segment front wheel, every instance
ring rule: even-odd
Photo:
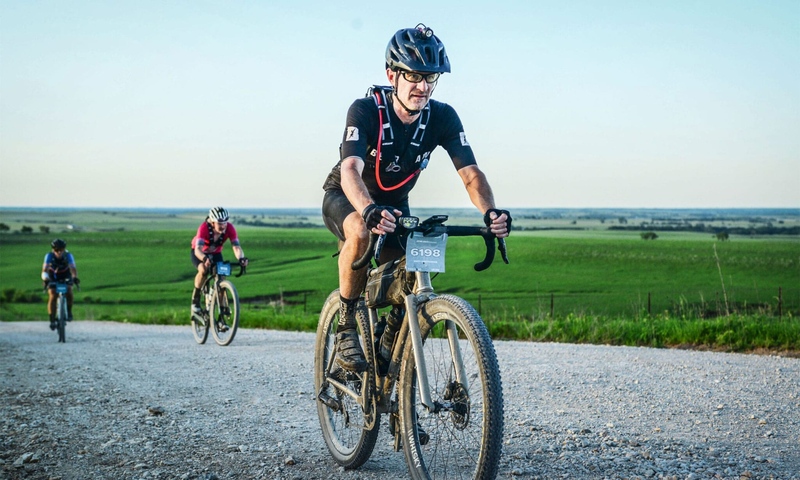
[[[501,454],[503,429],[503,395],[498,363],[490,336],[481,318],[472,306],[461,298],[450,295],[441,295],[421,305],[418,312],[427,376],[434,408],[430,411],[420,403],[417,387],[417,370],[410,338],[403,358],[398,389],[404,452],[411,477],[417,479],[463,478],[468,479],[495,479]]]
[[[329,367],[335,357],[335,342],[339,313],[339,290],[334,290],[327,299],[321,312],[316,336],[315,349],[314,380],[317,399],[317,410],[322,433],[327,446],[335,461],[346,469],[356,469],[368,460],[374,448],[379,431],[380,421],[371,422],[356,399],[333,386],[328,380],[328,376],[345,385],[353,391],[362,392],[362,381],[371,377],[365,373],[359,374],[347,373],[335,364]],[[365,307],[362,301],[359,305],[358,315],[366,315]],[[371,428],[364,428],[369,423],[373,423]]]
[[[222,346],[227,346],[232,342],[238,329],[240,312],[240,307],[238,294],[234,285],[228,280],[222,280],[218,285],[217,289],[218,295],[212,305],[209,312],[212,319],[213,328],[212,332],[216,343]]]
[[[58,343],[65,343],[65,332],[68,315],[67,300],[62,294],[59,299],[57,311],[57,321]]]

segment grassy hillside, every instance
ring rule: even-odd
[[[567,341],[665,345],[693,343],[734,345],[741,340],[723,338],[727,331],[747,330],[730,323],[736,319],[775,330],[771,333],[744,333],[749,337],[766,336],[760,347],[783,345],[800,350],[800,240],[791,237],[741,238],[719,243],[707,234],[664,233],[655,241],[643,241],[636,232],[577,232],[517,232],[508,240],[511,262],[508,266],[498,260],[488,271],[475,272],[471,266],[483,257],[480,239],[454,238],[448,241],[447,271],[433,280],[437,291],[459,294],[477,307],[496,337]],[[194,272],[189,259],[192,228],[184,230],[129,230],[61,232],[77,262],[82,283],[75,309],[76,318],[186,324]],[[330,233],[320,228],[289,229],[242,226],[240,234],[245,252],[252,261],[248,274],[234,280],[243,302],[243,325],[248,326],[313,330],[321,302],[337,284],[336,243]],[[39,270],[53,234],[5,234],[0,236],[0,320],[45,319],[44,294],[40,291]],[[698,326],[691,341],[682,335]],[[628,333],[617,322],[626,322]],[[228,245],[224,254],[232,256]]]

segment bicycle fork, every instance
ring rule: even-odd
[[[421,404],[430,412],[437,412],[443,406],[432,400],[425,361],[419,319],[417,312],[418,306],[428,300],[433,293],[429,272],[415,272],[416,278],[416,284],[415,293],[406,296],[405,304],[408,317],[409,333],[412,343],[416,368],[418,390]],[[450,349],[455,370],[456,380],[468,391],[469,387],[466,373],[464,367],[456,327],[452,321],[446,320],[446,325],[448,342]]]

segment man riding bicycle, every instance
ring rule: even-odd
[[[80,284],[77,274],[75,261],[73,256],[70,252],[66,250],[66,241],[60,239],[56,239],[51,242],[52,251],[45,255],[41,275],[44,287],[48,289],[48,311],[51,331],[56,329],[56,306],[57,300],[56,287],[54,282],[65,281],[69,285],[66,293],[68,314],[68,321],[73,321],[73,315],[72,311],[73,303],[73,293],[70,281],[76,285]]]
[[[340,160],[324,182],[323,219],[327,227],[340,241],[339,269],[340,315],[337,330],[337,362],[344,370],[363,371],[367,366],[356,329],[355,311],[366,281],[366,267],[354,272],[350,265],[363,255],[368,245],[369,233],[390,234],[395,231],[397,217],[409,214],[408,195],[428,162],[432,151],[438,146],[444,147],[463,182],[471,201],[484,215],[484,222],[499,239],[509,235],[510,213],[496,209],[493,194],[485,175],[478,167],[459,118],[452,106],[430,99],[441,73],[450,72],[450,64],[443,44],[430,28],[420,23],[416,28],[400,29],[391,39],[386,50],[386,74],[391,87],[373,87],[366,98],[354,101],[348,112],[346,128],[340,150]],[[402,244],[396,236],[388,235],[381,258],[382,262],[402,256]],[[392,339],[404,315],[402,307],[395,307],[389,315],[383,339]],[[384,356],[390,345],[382,339],[381,351]]]
[[[202,308],[200,304],[201,288],[206,275],[210,273],[213,265],[223,260],[222,252],[224,241],[229,240],[236,258],[245,268],[249,261],[244,255],[236,230],[233,224],[229,222],[229,212],[222,207],[214,207],[209,210],[207,218],[198,228],[197,232],[191,243],[192,250],[191,255],[191,260],[198,273],[195,278],[191,310],[192,316],[202,313]]]

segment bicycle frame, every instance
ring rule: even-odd
[[[414,292],[405,296],[405,317],[395,339],[386,375],[380,376],[375,358],[376,353],[371,342],[364,345],[368,359],[373,359],[371,363],[372,373],[371,377],[375,379],[376,396],[368,395],[369,380],[362,382],[360,394],[335,379],[331,378],[332,357],[328,362],[327,380],[356,401],[362,408],[364,412],[387,413],[391,410],[390,397],[398,376],[402,357],[407,342],[410,337],[416,369],[418,392],[421,404],[430,412],[437,412],[446,405],[433,403],[423,352],[423,344],[418,315],[418,310],[420,306],[435,296],[430,273],[426,271],[415,271]],[[474,267],[477,271],[484,270],[492,263],[494,256],[494,235],[489,232],[487,228],[467,227],[453,227],[440,225],[448,217],[438,216],[427,220],[420,225],[416,223],[402,228],[409,231],[445,233],[455,236],[479,235],[484,238],[486,246],[486,257]],[[447,322],[447,335],[457,380],[468,389],[468,381],[454,324]],[[352,265],[355,270],[365,266],[373,256],[379,257],[385,237],[372,234],[366,254]],[[369,328],[369,338],[375,339],[375,328],[378,323],[378,308],[368,308]],[[508,263],[504,239],[497,239],[503,260]],[[368,404],[374,400],[379,404],[374,406]],[[377,421],[378,415],[373,415],[372,422]]]
[[[213,291],[209,298],[213,300],[206,305],[206,309],[210,311],[211,307],[219,301],[219,286],[221,282],[231,275],[231,267],[239,266],[239,273],[233,276],[237,278],[242,276],[246,272],[246,268],[239,263],[234,263],[222,261],[213,265],[212,271],[205,279],[202,288],[210,288],[208,284],[213,282]]]

